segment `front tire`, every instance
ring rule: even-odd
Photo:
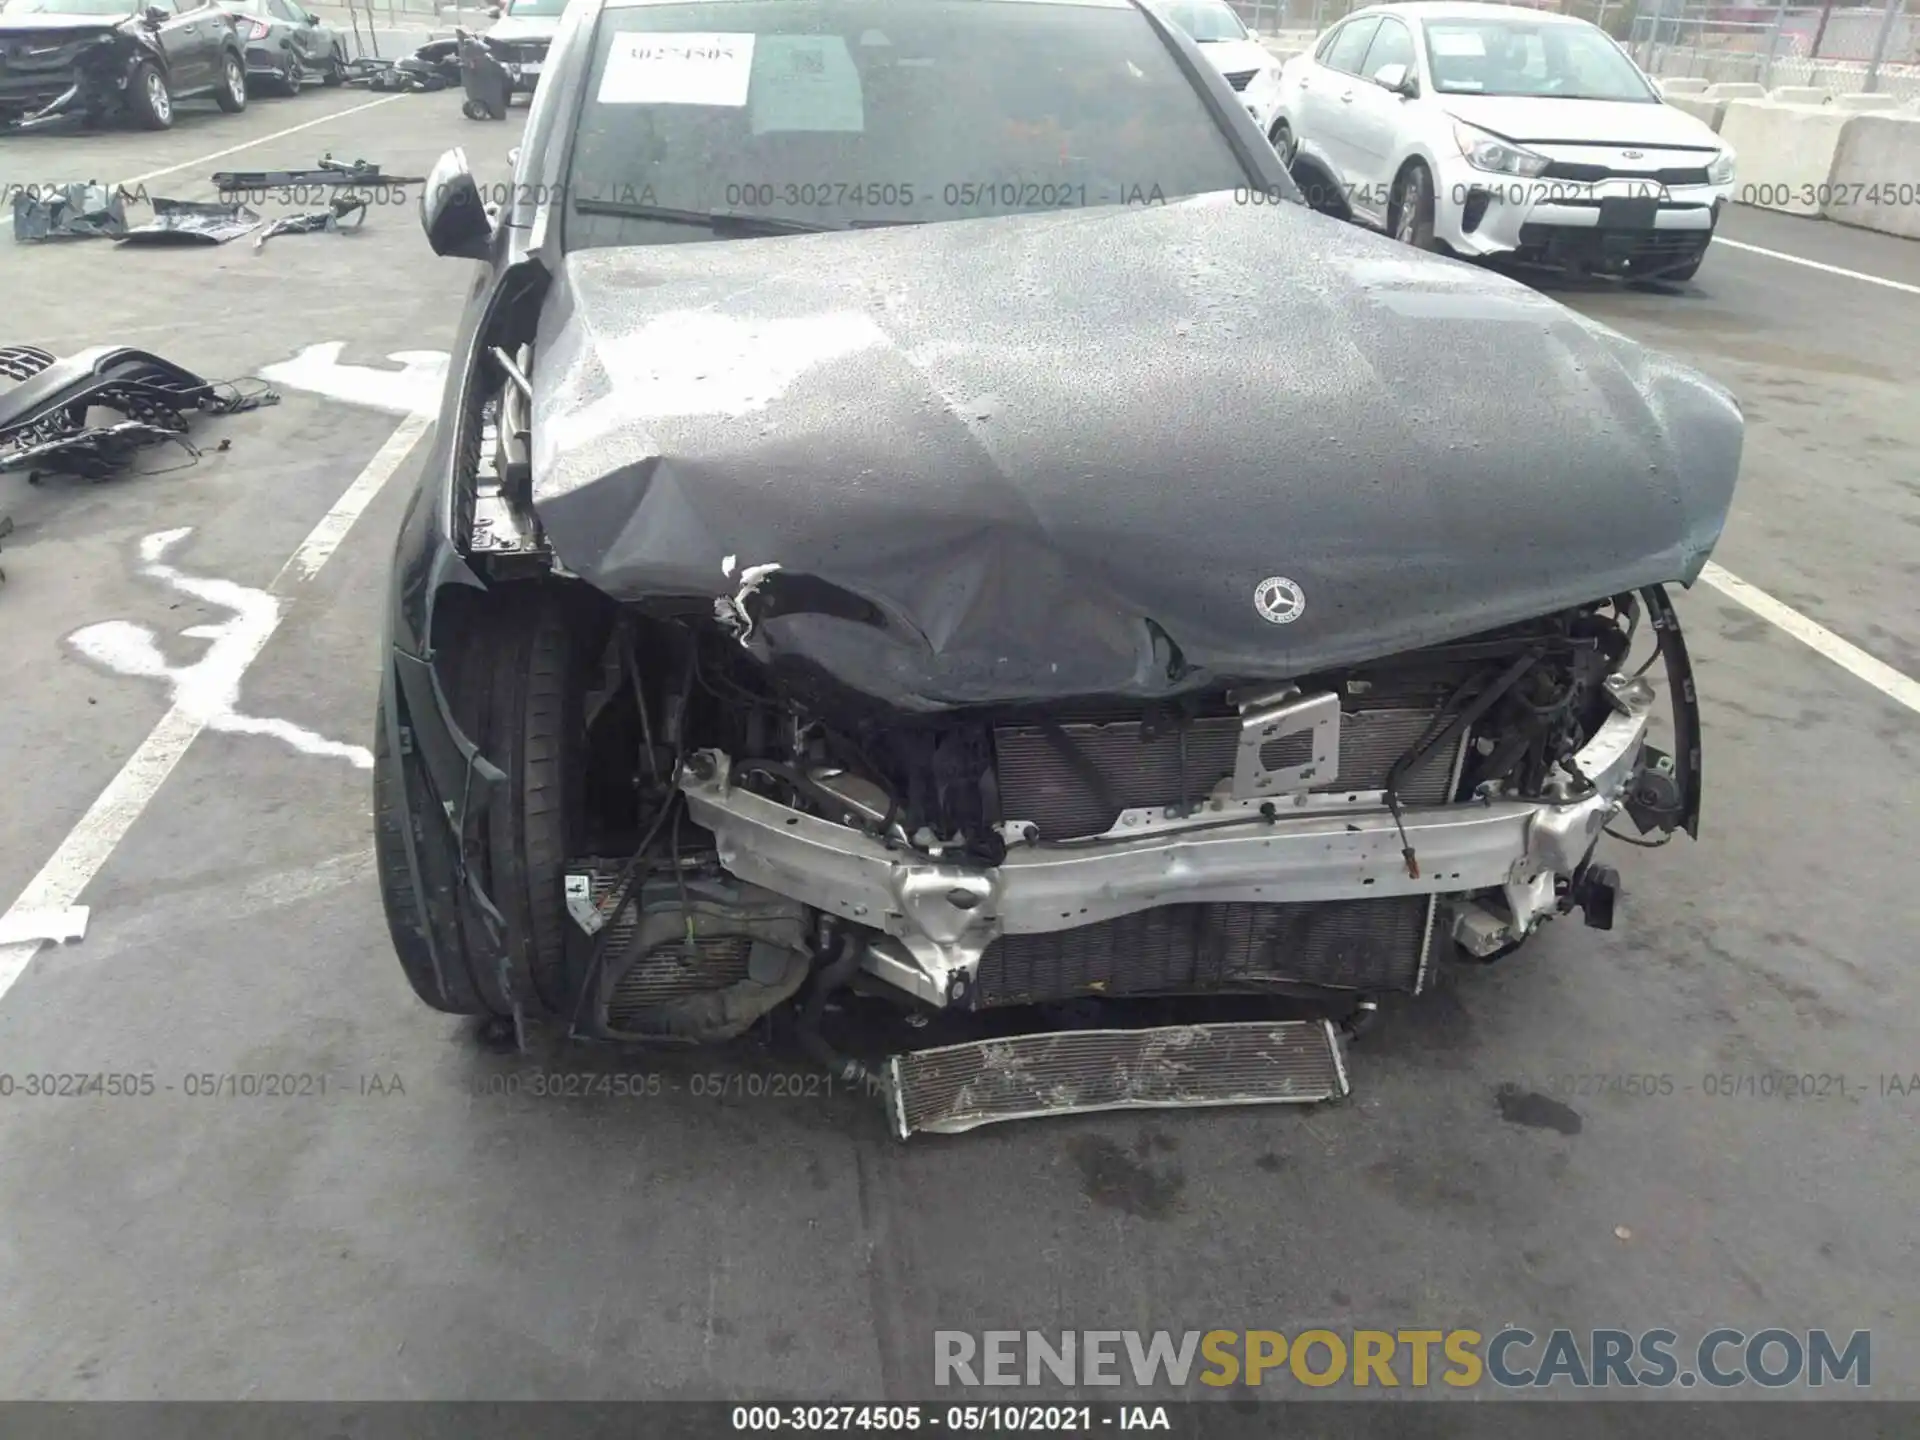
[[[215,91],[214,98],[221,111],[231,114],[244,111],[248,99],[244,61],[238,54],[230,51],[223,56],[223,73],[221,82]]]
[[[330,52],[322,76],[323,87],[334,88],[341,86],[345,78],[345,58],[339,46],[335,45]]]
[[[525,609],[477,605],[458,619],[458,638],[447,646],[443,684],[455,723],[506,778],[493,803],[475,824],[468,860],[504,923],[514,973],[527,975],[533,993],[516,995],[531,1018],[570,1016],[573,995],[565,960],[566,925],[563,872],[582,795],[578,748],[582,723],[573,634],[560,607],[538,599]],[[454,919],[466,905],[462,896],[448,894],[435,915],[426,909],[405,859],[408,831],[422,847],[437,843],[450,853],[420,856],[422,884],[454,884],[452,844],[425,784],[390,753],[385,709],[377,715],[374,778],[376,860],[390,935],[405,975],[421,1001],[450,1014],[505,1016],[513,1006],[496,968],[475,944],[479,926]]]
[[[148,130],[166,130],[173,124],[173,97],[165,77],[152,61],[142,61],[136,67],[128,82],[127,105],[133,119],[140,128]]]
[[[1268,138],[1283,164],[1290,166],[1297,151],[1298,144],[1287,121],[1282,117],[1276,121]]]
[[[1390,222],[1394,238],[1417,249],[1432,252],[1440,248],[1434,236],[1434,212],[1435,200],[1431,175],[1423,164],[1415,162],[1404,169],[1395,183],[1390,202]]]

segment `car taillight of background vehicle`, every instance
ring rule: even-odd
[[[241,30],[245,37],[252,40],[264,40],[270,33],[270,26],[261,20],[236,16],[234,20],[237,28]]]

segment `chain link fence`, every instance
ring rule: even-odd
[[[1920,16],[1908,14],[1907,0],[1887,0],[1875,5],[1731,5],[1698,0],[1536,0],[1528,7],[1567,14],[1593,22],[1620,42],[1647,73],[1663,78],[1692,77],[1714,82],[1744,80],[1769,87],[1811,86],[1833,95],[1875,91],[1903,100],[1920,98]],[[1246,24],[1266,37],[1282,34],[1302,44],[1369,0],[1229,0]]]
[[[1711,82],[1746,81],[1769,87],[1808,86],[1833,94],[1882,93],[1904,100],[1920,97],[1920,25],[1899,0],[1879,6],[1787,6],[1756,8],[1685,3],[1681,0],[1642,0],[1616,7],[1632,13],[1623,31],[1613,30],[1644,70],[1661,77],[1699,77]]]

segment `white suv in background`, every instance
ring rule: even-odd
[[[1156,7],[1174,25],[1187,34],[1234,89],[1257,125],[1272,141],[1275,137],[1279,114],[1281,63],[1248,29],[1225,0],[1164,0]]]
[[[1606,34],[1586,21],[1507,5],[1417,0],[1357,10],[1284,67],[1274,141],[1315,206],[1371,223],[1416,246],[1638,278],[1689,279],[1696,273],[1733,186],[1735,157],[1708,125],[1665,103],[1651,82]]]

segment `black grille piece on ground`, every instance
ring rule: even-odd
[[[1296,904],[1186,904],[1161,907],[1105,922],[1057,932],[1001,936],[984,953],[973,990],[973,1003],[980,1008],[1089,996],[1120,996],[1227,991],[1268,992],[1283,984],[1361,991],[1416,992],[1430,946],[1434,904],[1429,896]]]
[[[1043,726],[1007,725],[995,728],[996,770],[1003,814],[1008,820],[1033,822],[1043,842],[1101,834],[1118,822],[1118,809],[1172,806],[1182,799],[1182,742],[1173,729],[1150,730],[1137,718],[1062,725],[1055,734]],[[1314,787],[1322,793],[1381,788],[1391,766],[1420,740],[1434,713],[1426,708],[1351,709],[1341,715],[1339,770],[1334,784]],[[1235,716],[1196,719],[1187,728],[1185,740],[1185,800],[1199,802],[1233,773],[1240,723]],[[1459,748],[1445,746],[1409,769],[1398,788],[1401,801],[1410,805],[1446,803]],[[1308,755],[1285,753],[1288,737],[1272,745],[1262,759],[1271,766],[1302,763]],[[1083,773],[1088,765],[1100,775],[1110,802],[1105,804]],[[1078,761],[1062,750],[1062,738],[1078,751]]]
[[[1339,1034],[1329,1022],[1299,1020],[1048,1033],[974,1042],[895,1056],[888,1062],[889,1100],[895,1132],[902,1140],[917,1132],[955,1133],[998,1121],[1109,1110],[1196,1107],[1269,1103],[1313,1103],[1346,1096],[1349,1088]]]

